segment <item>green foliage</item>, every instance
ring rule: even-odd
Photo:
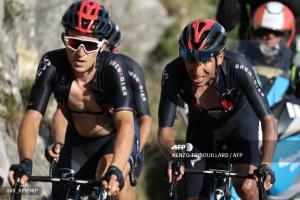
[[[24,6],[19,2],[12,0],[5,0],[4,3],[4,23],[7,27],[11,25],[15,20],[18,17],[24,17],[25,13],[24,10]]]
[[[178,12],[179,14],[181,4],[179,3],[182,1],[178,0],[171,0],[173,1],[167,0],[162,0],[159,2],[161,2],[167,11],[168,13],[168,15],[175,16],[173,15],[178,15]]]
[[[168,28],[164,34],[164,35],[157,46],[152,52],[151,55],[155,60],[160,61],[161,61],[166,58],[175,57],[178,53],[178,40],[180,32],[177,30],[180,30],[180,26],[178,23],[174,23]]]
[[[15,96],[11,94],[5,94],[0,97],[0,104],[5,106],[7,110],[6,111],[6,112],[1,113],[1,115],[4,119],[6,124],[8,124],[12,125],[20,121],[20,117],[19,113],[22,113],[23,108],[21,104],[20,103],[16,101]]]
[[[208,0],[210,1],[204,0],[187,0],[183,1],[179,0],[160,0],[160,1],[164,6],[170,16],[175,16],[179,17],[180,20],[182,20],[182,16],[186,15],[191,20],[195,18],[214,18],[215,14],[216,6],[218,2],[218,0]]]
[[[27,101],[28,101],[32,85],[33,85],[34,81],[35,80],[30,78],[26,78],[22,80],[22,86],[20,90],[20,94],[21,92],[23,106],[26,106],[27,105]]]

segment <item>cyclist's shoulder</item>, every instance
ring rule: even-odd
[[[65,48],[60,48],[62,49],[57,49],[50,51],[46,52],[42,57],[40,62],[46,64],[48,66],[56,67],[59,66],[67,66],[68,61]]]
[[[225,52],[224,61],[227,69],[228,68],[236,68],[237,65],[250,66],[250,64],[245,55],[241,53],[234,51],[226,50]]]
[[[39,63],[36,75],[36,79],[42,81],[47,81],[54,80],[56,75],[60,75],[65,76],[69,74],[70,66],[66,53],[65,48],[61,48],[63,49],[56,49],[45,53],[42,57]],[[51,78],[48,77],[53,77]]]
[[[129,66],[127,67],[133,71],[139,70],[143,70],[142,69],[141,65],[136,62],[133,58],[127,55],[122,53],[118,53],[117,55],[122,61],[123,62],[127,64],[125,65]]]
[[[42,57],[46,57],[51,60],[56,61],[63,61],[60,59],[65,58],[67,58],[66,53],[66,49],[64,48],[59,48],[61,49],[57,49],[46,52]]]
[[[174,59],[166,65],[165,70],[170,72],[179,73],[179,74],[182,73],[182,69],[184,72],[185,68],[185,64],[184,61],[181,57],[177,57]]]
[[[106,86],[104,87],[111,87],[115,85],[113,83],[112,85],[109,83],[116,82],[120,82],[121,84],[125,84],[126,77],[129,77],[129,69],[127,65],[124,60],[118,54],[110,52],[111,51],[104,51],[100,52],[97,57],[96,69],[96,73],[93,79],[95,81],[100,83],[100,82]]]
[[[169,85],[173,85],[173,84],[182,82],[186,79],[189,79],[185,68],[185,64],[184,60],[180,57],[177,57],[169,63],[167,64],[162,73],[162,84],[167,83],[168,81]]]
[[[105,70],[110,70],[111,68],[112,67],[119,70],[123,68],[127,68],[128,67],[126,62],[127,60],[128,59],[123,56],[121,56],[118,54],[105,50],[98,54],[97,61],[97,67],[100,67]]]

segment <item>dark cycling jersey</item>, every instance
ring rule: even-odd
[[[137,116],[140,117],[144,115],[150,115],[150,111],[149,106],[147,93],[146,88],[144,75],[143,70],[139,64],[129,57],[123,54],[118,54],[121,59],[124,60],[125,65],[128,67],[129,71],[129,76],[134,98],[134,104],[136,111]]]
[[[129,79],[128,69],[123,59],[119,56],[110,52],[105,51],[98,54],[96,64],[96,72],[93,78],[89,83],[91,91],[94,93],[96,101],[105,112],[111,113],[122,110],[127,110],[131,111],[134,109],[133,102],[132,92]],[[73,79],[72,74],[71,67],[68,61],[65,49],[59,49],[46,53],[42,58],[38,68],[35,82],[32,88],[27,109],[32,109],[38,111],[42,114],[45,112],[50,95],[53,92],[57,101],[65,116],[70,120],[69,111],[67,102]]]
[[[234,114],[248,106],[247,100],[248,101],[258,117],[262,117],[271,113],[271,112],[264,94],[257,81],[253,70],[248,61],[242,55],[229,51],[225,51],[225,57],[222,65],[217,68],[216,74],[216,79],[213,83],[219,97],[222,108],[213,110],[204,110],[199,107],[196,100],[195,95],[196,90],[186,71],[184,60],[179,57],[174,60],[166,66],[162,75],[162,88],[159,109],[159,127],[172,127],[175,119],[177,101],[177,94],[179,94],[184,101],[188,104],[190,114],[199,112],[205,112],[209,114],[211,112],[220,111],[224,113],[221,119],[227,119],[234,115]]]

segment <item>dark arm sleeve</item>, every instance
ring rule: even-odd
[[[253,69],[249,62],[248,62],[244,56],[240,56],[239,61],[235,66],[236,67],[232,68],[234,76],[238,86],[242,90],[251,106],[259,118],[260,118],[267,115],[271,113],[271,111],[265,95],[259,85],[257,80]]]
[[[134,105],[137,113],[137,116],[140,117],[144,115],[150,115],[150,111],[149,106],[148,97],[147,93],[145,80],[143,71],[141,67],[139,65],[132,63],[131,69],[133,70],[129,71],[131,86],[133,90],[134,101]]]
[[[130,86],[130,82],[129,78],[128,69],[121,59],[113,59],[109,61],[109,65],[105,69],[105,88],[109,94],[109,103],[114,107],[114,111],[126,110],[133,111],[133,97],[132,90]]]
[[[53,90],[55,83],[55,69],[51,62],[48,58],[46,54],[45,56],[43,56],[40,62],[37,70],[35,82],[31,90],[30,96],[28,102],[27,109],[32,109],[37,111],[44,115],[44,114],[46,110],[49,98]]]
[[[241,14],[241,6],[239,0],[220,0],[218,6],[216,16],[217,21],[224,27],[226,31],[229,31],[235,28],[236,25],[240,22]]]
[[[178,79],[176,78],[175,67],[176,66],[167,65],[162,74],[161,83],[161,93],[159,107],[159,117],[158,115],[159,123],[159,127],[171,127],[173,126],[176,115],[177,100],[178,94]]]

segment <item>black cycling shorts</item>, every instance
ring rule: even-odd
[[[75,178],[82,179],[95,179],[96,170],[99,160],[105,155],[113,153],[116,135],[116,131],[108,135],[99,137],[94,137],[90,138],[79,135],[75,129],[70,124],[68,126],[65,139],[65,143],[61,151],[59,160],[55,171],[53,176],[61,176],[60,169],[63,168],[73,169],[75,173]],[[135,134],[131,157],[128,162],[132,165],[132,163],[136,164],[138,157],[139,143],[139,129],[137,125],[135,125]],[[52,199],[62,199],[68,189],[64,185],[60,184],[52,184]],[[81,187],[82,194],[90,194],[92,189],[93,188],[87,187]]]
[[[192,143],[192,149],[188,154],[195,153],[199,157],[185,158],[185,162],[186,168],[193,168],[201,170],[210,169],[216,169],[223,168],[227,165],[229,157],[233,165],[243,163],[249,164],[257,166],[259,162],[258,135],[258,120],[253,110],[248,105],[246,107],[225,121],[220,121],[209,118],[203,114],[199,113],[198,119],[199,123],[192,123],[187,132],[187,143]],[[209,196],[209,188],[211,184],[210,177],[196,174],[185,174],[185,189],[187,197],[205,197]],[[226,150],[222,148],[226,146]]]

